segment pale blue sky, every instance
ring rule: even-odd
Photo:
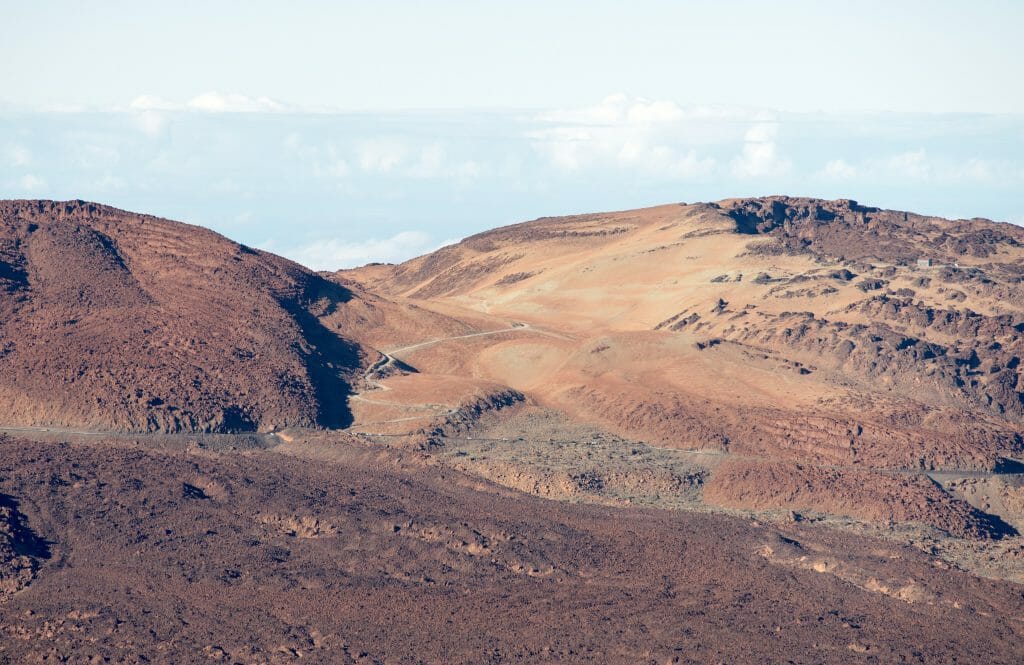
[[[183,100],[210,89],[266,97],[306,107],[320,106],[349,110],[397,110],[561,107],[588,104],[613,92],[685,103],[740,104],[794,111],[841,110],[1024,112],[1024,87],[1019,84],[1024,64],[1024,4],[1018,0],[861,0],[854,2],[811,0],[717,0],[608,2],[603,0],[488,2],[312,2],[181,0],[175,2],[79,0],[29,2],[2,0],[5,30],[0,45],[0,96],[12,103],[106,107],[124,105],[142,93]]]
[[[241,241],[273,249],[318,268],[401,259],[479,230],[537,216],[772,193],[858,198],[867,203],[950,216],[983,216],[1024,223],[1024,47],[1018,33],[1024,23],[1024,2],[674,2],[360,3],[178,2],[0,2],[5,29],[0,53],[0,196],[91,199],[209,226]]]

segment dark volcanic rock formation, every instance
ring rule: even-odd
[[[964,255],[984,258],[995,254],[1000,247],[1018,247],[1024,245],[1024,229],[1008,224],[999,224],[986,220],[961,220],[954,225],[944,219],[860,205],[856,201],[845,199],[831,201],[796,197],[775,196],[762,198],[726,200],[717,205],[734,220],[738,233],[770,235],[783,251],[794,253],[808,252],[822,256],[843,257],[848,260],[883,260],[910,264],[923,256],[952,263]]]
[[[32,531],[26,523],[25,517],[18,508],[18,503],[13,497],[0,493],[0,604],[26,587],[36,575],[40,562],[50,557],[49,544]],[[1,444],[7,440],[0,440]]]

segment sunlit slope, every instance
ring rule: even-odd
[[[405,264],[344,273],[372,290],[448,314],[492,317],[495,330],[513,321],[530,326],[519,332],[493,336],[453,352],[457,342],[414,350],[405,360],[422,372],[470,375],[519,389],[532,399],[628,435],[674,447],[705,448],[828,464],[910,468],[988,468],[1020,452],[1024,405],[1021,379],[1024,230],[983,220],[956,222],[864,207],[852,202],[773,197],[538,220],[484,233]]]

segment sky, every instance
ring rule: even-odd
[[[543,216],[772,193],[851,198],[870,204],[953,217],[985,217],[1024,224],[1024,39],[1024,3],[1014,1],[766,2],[436,2],[19,2],[0,0],[6,30],[0,44],[0,198],[82,198],[207,226],[242,242],[276,251],[320,270],[404,259],[490,227]]]

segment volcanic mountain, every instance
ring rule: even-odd
[[[343,427],[351,420],[346,404],[350,377],[361,365],[363,352],[358,344],[323,322],[345,307],[362,306],[352,292],[285,259],[240,245],[205,229],[83,202],[8,201],[0,203],[0,412],[4,425],[51,426],[95,430],[158,431],[265,431],[287,426]]]
[[[538,220],[486,232],[398,266],[374,266],[338,274],[373,291],[453,316],[490,317],[493,336],[405,350],[400,359],[420,372],[390,381],[392,403],[430,381],[432,400],[439,400],[437,375],[511,387],[536,404],[627,438],[661,447],[714,453],[720,460],[703,496],[722,505],[814,509],[880,520],[919,520],[959,532],[997,529],[928,480],[905,475],[930,471],[993,472],[1024,454],[1024,228],[977,219],[954,221],[864,206],[852,201],[770,197]],[[768,468],[774,481],[760,484],[757,476]]]
[[[772,198],[536,220],[488,232],[401,265],[344,274],[383,294],[525,322],[569,338],[528,336],[489,345],[470,371],[529,391],[540,399],[667,445],[812,456],[823,461],[934,468],[952,465],[986,469],[1021,451],[1024,399],[1024,228],[980,220],[957,222],[860,206],[854,202]],[[747,423],[756,421],[770,427],[753,431]]]
[[[322,274],[199,228],[85,202],[0,201],[0,662],[622,662],[1023,662],[1024,638],[1024,440],[1024,229],[982,220],[951,221],[838,201],[769,197],[537,220],[492,230],[412,261]]]

